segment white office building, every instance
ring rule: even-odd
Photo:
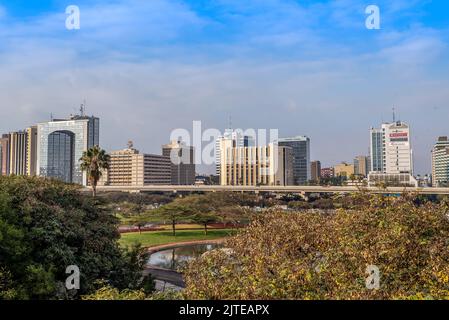
[[[449,141],[448,137],[444,136],[445,137],[439,137],[437,141],[432,150],[432,185],[435,187],[449,187]]]
[[[368,180],[370,185],[382,182],[389,184],[394,184],[417,185],[417,181],[413,176],[413,156],[411,144],[411,137],[409,125],[401,121],[394,121],[396,122],[382,124],[380,129],[370,129],[370,148],[371,168]]]
[[[226,129],[223,135],[218,137],[216,141],[215,148],[215,157],[216,171],[216,175],[220,176],[221,160],[222,151],[221,148],[222,141],[230,141],[233,147],[245,147],[254,146],[255,142],[255,138],[245,135],[242,130]]]
[[[221,162],[220,184],[224,186],[234,185],[235,186],[256,186],[260,185],[279,186],[284,186],[293,185],[293,157],[292,148],[287,146],[279,146],[273,143],[266,146],[238,147],[234,147],[231,140],[222,140],[220,146],[222,151]]]

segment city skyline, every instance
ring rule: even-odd
[[[322,167],[334,167],[343,163],[353,163],[355,158],[362,156],[371,157],[370,146],[370,138],[373,130],[378,130],[374,126],[369,129],[367,141],[368,141],[368,151],[364,153],[353,153],[353,155],[348,155],[344,158],[336,161],[333,163],[324,161],[318,158],[314,158],[313,155],[309,157],[309,163],[306,167],[310,174],[311,167],[310,166],[312,162],[319,161]],[[197,169],[196,173],[199,175],[205,174],[210,175],[217,174],[217,163],[210,165],[206,165],[201,162],[197,164]],[[431,153],[434,147],[434,143],[429,148],[429,154],[428,161],[431,168],[429,172],[424,172],[422,173],[415,169],[414,159],[416,155],[414,152],[411,153],[413,176],[418,176],[430,175],[432,172],[432,157]],[[309,140],[307,150],[315,150],[314,146],[313,139],[305,135],[297,135],[295,136],[280,136],[278,141],[301,138],[307,139]],[[0,134],[17,133],[25,132],[34,126],[35,127],[40,123],[46,123],[43,121],[35,121],[34,123],[16,130],[8,131],[3,130]],[[104,146],[100,138],[100,146],[104,148],[108,152],[112,152],[121,150],[125,144],[115,146],[110,149]],[[211,141],[202,141],[202,148],[207,145],[214,145],[214,148],[218,148],[217,141],[211,138]],[[231,128],[229,127],[223,130],[224,134],[225,135],[240,129],[243,132],[249,128]],[[157,151],[150,152],[146,149],[142,149],[143,153],[160,154],[160,146],[158,151],[157,147],[152,149]],[[67,120],[56,116],[55,118],[53,113],[51,113],[51,120],[47,121],[65,121]],[[386,125],[391,125],[396,122],[391,121],[385,121],[381,123],[382,127]],[[68,118],[79,117],[76,113],[74,114],[70,114]],[[167,141],[170,141],[170,133],[166,139],[162,146],[166,144]],[[215,161],[217,160],[217,151],[213,150]],[[411,145],[413,146],[413,133],[410,136]],[[81,103],[82,112],[85,112],[85,105]],[[135,140],[128,138],[130,139],[125,139],[128,143]],[[434,141],[438,138],[445,135],[435,137]],[[406,123],[403,121],[397,120],[395,121]],[[257,143],[254,140],[251,144]],[[188,142],[186,146],[191,146]],[[373,163],[370,163],[370,167],[372,167]],[[90,116],[85,117],[94,117],[94,115]],[[122,136],[126,137],[126,133]],[[248,139],[252,138],[244,136]],[[223,137],[220,135],[219,139]]]
[[[324,168],[344,161],[350,162],[354,156],[369,153],[369,128],[391,119],[391,108],[395,106],[400,119],[410,124],[413,138],[415,173],[420,174],[431,173],[430,152],[437,137],[447,135],[449,68],[448,23],[444,16],[448,4],[441,1],[377,1],[382,17],[381,30],[368,30],[365,26],[365,4],[361,1],[258,1],[249,5],[236,1],[219,1],[202,6],[193,1],[74,1],[18,1],[0,4],[0,102],[0,127],[3,132],[14,131],[34,122],[48,120],[51,113],[61,117],[74,112],[82,99],[87,99],[87,113],[102,116],[102,146],[108,150],[121,149],[130,138],[146,152],[156,153],[174,128],[191,128],[192,120],[201,120],[205,127],[225,130],[230,114],[237,128],[279,128],[281,137],[305,135],[312,139],[311,160],[320,160]],[[79,5],[81,13],[81,29],[69,31],[65,27],[65,9],[68,4]],[[334,141],[351,141],[337,146]]]

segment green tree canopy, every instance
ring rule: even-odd
[[[94,282],[99,279],[103,279],[118,289],[136,289],[142,285],[141,272],[146,261],[142,249],[137,247],[124,250],[119,247],[118,240],[120,236],[117,230],[117,220],[114,216],[98,207],[95,199],[81,195],[77,186],[45,178],[13,176],[9,177],[0,177],[0,298],[31,299],[45,299],[66,298],[70,296],[65,290],[66,268],[71,265],[79,266],[81,276],[81,287],[78,293],[85,294],[95,289]]]

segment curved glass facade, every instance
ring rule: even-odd
[[[84,151],[93,146],[99,144],[99,119],[95,117],[79,117],[69,120],[57,120],[38,124],[38,154],[37,158],[38,166],[38,175],[53,177],[69,182],[85,185],[87,185],[86,175],[81,171],[79,159],[81,158]]]
[[[47,157],[48,163],[46,176],[53,177],[69,183],[73,181],[73,169],[75,164],[74,145],[75,136],[73,132],[67,131],[58,131],[51,133],[48,137],[48,142]]]

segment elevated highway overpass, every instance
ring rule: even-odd
[[[376,187],[337,186],[260,186],[231,186],[209,185],[198,186],[172,185],[149,185],[145,186],[97,186],[97,193],[106,192],[152,192],[175,193],[193,193],[218,192],[222,191],[235,192],[264,193],[290,194],[321,193],[327,193],[340,194],[356,192],[362,190],[372,193],[383,194],[401,194],[405,192],[410,193],[417,193],[425,195],[449,195],[449,188],[426,188],[404,187],[390,187],[385,189],[381,189]],[[83,191],[87,192],[91,191],[90,186],[82,189]]]

